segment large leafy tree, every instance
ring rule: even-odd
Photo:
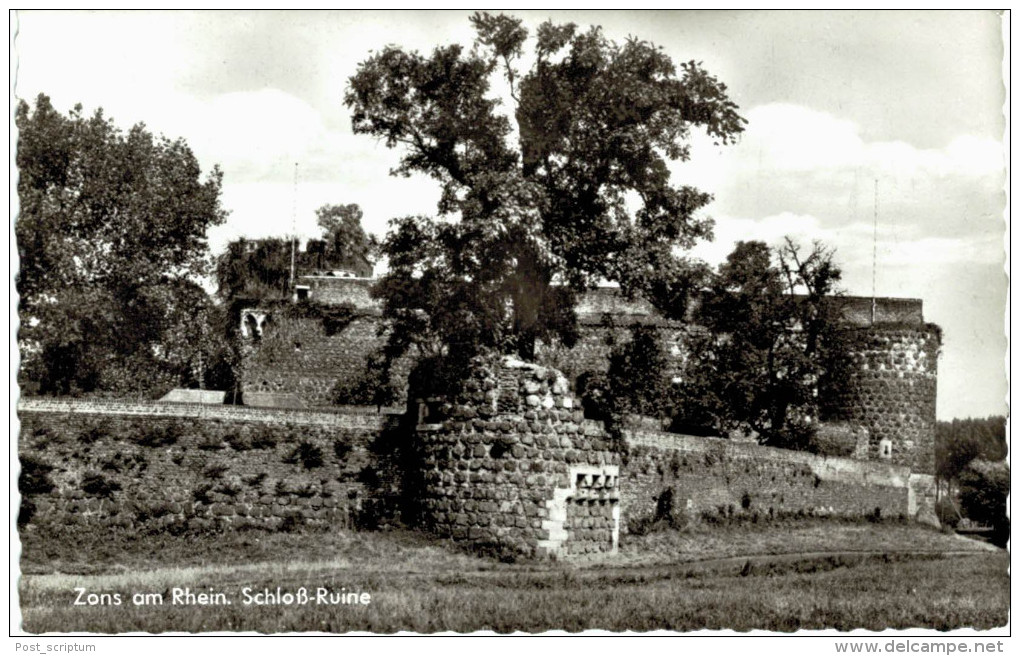
[[[779,247],[771,250],[763,241],[740,242],[714,275],[694,316],[705,331],[689,340],[691,352],[681,392],[695,401],[699,413],[709,412],[716,428],[727,430],[739,429],[757,435],[762,443],[799,449],[808,447],[811,424],[825,413],[818,390],[837,389],[849,365],[848,347],[853,337],[842,323],[838,285],[842,273],[834,261],[834,251],[817,242],[807,253],[789,238]],[[678,419],[692,421],[705,420],[703,416]]]
[[[193,284],[207,270],[207,229],[226,220],[220,200],[222,175],[216,167],[203,179],[198,162],[184,141],[153,136],[141,123],[123,133],[99,110],[87,117],[78,105],[66,116],[55,110],[45,95],[38,96],[34,109],[22,100],[16,109],[19,213],[15,226],[20,262],[17,284],[20,296],[22,384],[46,393],[74,393],[98,390],[148,392],[180,382],[182,355],[167,357],[160,345],[169,332],[180,331],[191,313],[185,305],[202,302]]]
[[[353,131],[377,137],[403,153],[395,175],[428,174],[440,184],[439,218],[411,217],[395,219],[382,249],[389,259],[389,270],[377,290],[394,325],[390,342],[395,351],[413,344],[427,352],[463,352],[459,345],[484,345],[531,358],[536,340],[560,338],[568,343],[575,335],[573,309],[575,294],[601,281],[616,281],[627,294],[644,294],[670,315],[683,314],[682,302],[698,268],[682,255],[683,250],[711,235],[711,220],[697,213],[712,197],[692,187],[671,183],[668,161],[688,159],[690,131],[700,128],[721,143],[729,143],[742,131],[744,122],[722,84],[693,61],[677,67],[661,49],[637,38],[615,44],[596,27],[584,30],[573,24],[541,24],[532,39],[520,19],[476,13],[471,19],[477,34],[473,47],[441,46],[428,55],[389,46],[362,62],[349,84],[344,103],[352,110]],[[495,85],[503,85],[512,101],[512,112],[502,113]],[[534,53],[531,66],[522,71],[525,47],[530,43]]]

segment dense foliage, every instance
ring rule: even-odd
[[[391,354],[415,346],[428,358],[483,346],[532,358],[536,340],[560,340],[569,345],[577,337],[573,309],[576,293],[604,280],[619,281],[625,292],[645,295],[670,314],[682,313],[683,300],[701,268],[677,253],[711,234],[711,220],[696,214],[712,197],[691,187],[671,185],[668,161],[688,159],[690,130],[702,129],[722,144],[734,141],[745,123],[726,94],[726,87],[693,61],[677,67],[661,49],[633,37],[621,45],[606,38],[599,29],[544,23],[535,32],[533,65],[526,70],[519,69],[530,34],[515,17],[477,14],[471,19],[477,34],[474,47],[439,46],[428,56],[389,45],[360,64],[345,95],[355,133],[372,135],[403,154],[395,175],[425,173],[441,184],[440,219],[418,216],[394,219],[383,247],[390,269],[376,290],[392,323]],[[500,112],[497,85],[501,78],[513,103],[512,118]]]
[[[16,110],[19,213],[15,225],[20,267],[18,278],[22,388],[30,393],[71,394],[102,391],[120,394],[155,394],[191,378],[202,359],[208,360],[202,339],[195,339],[194,316],[205,311],[207,299],[195,283],[207,269],[206,230],[226,220],[220,201],[222,175],[216,167],[202,180],[199,164],[185,142],[154,136],[140,123],[124,134],[98,110],[88,118],[78,105],[66,116],[55,110],[45,95],[38,96],[34,109],[22,100]]]
[[[940,517],[945,524],[954,525],[962,515],[993,527],[993,538],[1004,544],[1009,525],[1005,515],[1005,505],[1009,484],[1009,471],[1004,462],[1007,455],[1006,418],[1000,415],[984,418],[968,418],[937,422],[935,450],[936,475],[941,481],[947,493],[940,501]]]
[[[613,345],[609,357],[609,367],[605,374],[588,373],[581,376],[579,386],[587,417],[606,421],[611,426],[629,415],[665,418],[671,417],[675,400],[669,373],[669,357],[660,338],[658,329],[653,326],[637,324],[630,328],[628,340]]]
[[[790,239],[774,250],[761,242],[741,242],[710,277],[694,322],[705,329],[688,339],[688,357],[679,393],[682,400],[677,423],[688,425],[709,423],[723,432],[736,429],[756,436],[764,444],[805,450],[811,441],[812,425],[822,414],[819,390],[839,385],[848,365],[849,333],[841,326],[838,284],[841,276],[833,251],[816,242],[806,254]]]

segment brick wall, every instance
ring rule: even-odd
[[[658,498],[667,489],[672,488],[675,503],[694,520],[724,518],[741,515],[767,520],[775,517],[798,515],[861,517],[874,514],[876,507],[882,517],[907,516],[910,509],[910,468],[902,465],[821,456],[717,438],[695,437],[648,431],[627,431],[626,436],[629,449],[621,480],[623,515],[630,520],[654,516]]]
[[[378,316],[362,314],[337,333],[330,336],[319,319],[274,316],[271,326],[265,330],[260,340],[245,339],[242,348],[243,360],[241,381],[246,403],[265,395],[274,395],[278,398],[289,397],[289,405],[316,408],[331,407],[332,391],[338,380],[359,380],[365,373],[368,360],[385,342],[385,336],[380,334],[381,321]],[[405,380],[411,367],[411,358],[404,357],[394,365],[394,380]]]
[[[18,446],[21,458],[53,468],[47,475],[54,488],[50,492],[29,497],[36,510],[30,524],[119,526],[140,529],[164,529],[171,525],[201,527],[216,524],[278,528],[285,525],[326,524],[344,527],[372,516],[390,517],[398,510],[402,479],[396,452],[381,447],[397,418],[383,415],[278,411],[238,407],[119,402],[90,402],[24,399],[18,407],[21,430]]]

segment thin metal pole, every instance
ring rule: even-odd
[[[877,250],[877,233],[878,211],[878,179],[874,179],[874,204],[873,227],[873,262],[872,293],[871,324],[874,325],[876,321],[876,312],[877,308],[876,293]]]
[[[297,237],[296,230],[296,207],[298,176],[298,162],[294,163],[294,179],[292,199],[292,224],[291,247],[290,285],[291,290],[294,290],[295,280],[296,256],[296,241]]]

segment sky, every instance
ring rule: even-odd
[[[660,45],[677,63],[695,59],[724,83],[748,126],[737,144],[719,147],[699,133],[692,136],[692,159],[672,166],[674,181],[697,186],[715,197],[704,213],[716,220],[715,239],[692,252],[713,264],[722,261],[738,240],[760,239],[776,245],[787,234],[805,244],[816,238],[835,248],[847,294],[876,295],[923,299],[925,319],[943,326],[944,340],[939,362],[938,418],[1005,414],[1005,193],[1003,49],[1001,20],[995,12],[555,11],[519,11],[531,31],[545,20],[600,26],[616,42],[634,36]],[[432,179],[390,177],[400,155],[365,135],[354,135],[342,99],[347,80],[370,52],[391,44],[426,53],[437,45],[472,42],[467,10],[410,12],[154,12],[17,12],[15,96],[31,102],[42,92],[63,112],[80,102],[88,113],[100,107],[123,129],[143,121],[151,131],[186,140],[206,172],[217,164],[224,171],[223,204],[230,214],[226,224],[210,231],[210,247],[218,253],[231,239],[296,233],[305,238],[316,235],[314,209],[328,203],[357,203],[363,208],[365,229],[383,236],[391,217],[434,213],[439,189]]]

